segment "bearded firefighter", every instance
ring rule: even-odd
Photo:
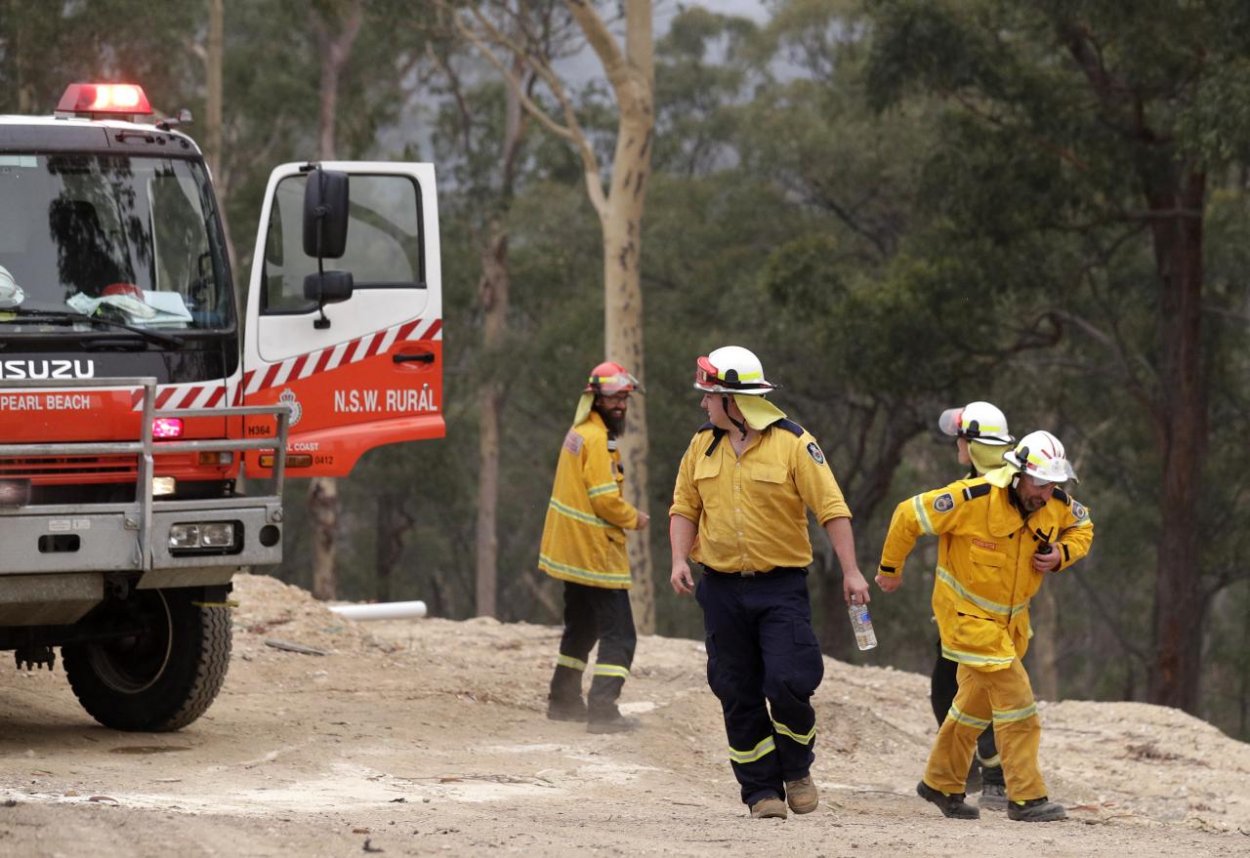
[[[564,628],[549,694],[547,716],[554,720],[585,722],[590,733],[611,733],[635,729],[639,720],[622,714],[616,704],[630,671],[636,647],[636,632],[628,592],[631,582],[625,531],[646,528],[650,517],[623,499],[624,476],[618,442],[624,431],[630,395],[640,389],[637,379],[617,362],[601,362],[591,372],[580,398],[571,429],[567,431],[560,451],[540,549],[539,568],[564,583]],[[582,684],[590,653],[597,643],[598,647],[588,696],[582,698]]]

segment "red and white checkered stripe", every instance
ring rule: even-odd
[[[272,364],[264,372],[249,371],[244,374],[242,383],[235,390],[235,404],[241,404],[244,396],[284,384],[293,379],[304,379],[317,372],[333,370],[341,366],[356,363],[388,349],[397,341],[424,340],[442,340],[441,319],[417,319],[334,346],[294,357]],[[156,408],[207,408],[222,405],[225,397],[226,384],[220,382],[166,385],[157,386]],[[133,395],[132,406],[134,410],[142,409],[143,393],[140,389]]]
[[[176,408],[209,408],[223,405],[227,386],[224,380],[219,382],[172,385],[158,385],[156,393],[155,409]],[[132,410],[137,411],[142,410],[144,391],[140,388],[132,392]]]

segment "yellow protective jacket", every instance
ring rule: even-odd
[[[778,567],[806,567],[813,561],[806,510],[810,508],[821,525],[840,517],[851,518],[851,512],[815,438],[795,422],[781,418],[766,428],[739,456],[723,432],[707,422],[693,438],[680,464],[669,514],[692,520],[698,527],[690,558],[720,572],[771,571]]]
[[[637,510],[622,497],[623,474],[618,450],[609,448],[607,428],[599,414],[591,411],[587,418],[567,432],[559,457],[540,548],[539,567],[551,577],[584,585],[626,590],[631,584],[624,529],[636,529],[638,520]]]
[[[1058,570],[1065,569],[1087,554],[1093,538],[1093,526],[1086,508],[1058,488],[1045,506],[1024,519],[1009,492],[980,477],[961,481],[906,499],[895,508],[883,548],[879,571],[883,576],[901,576],[904,562],[920,534],[937,535],[939,548],[932,607],[940,629],[943,657],[988,672],[1008,668],[1015,658],[1024,658],[1031,637],[1028,602],[1041,586],[1043,574],[1033,571],[1030,560],[1044,541],[1050,542],[1061,558]]]

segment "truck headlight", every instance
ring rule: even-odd
[[[0,480],[0,507],[20,507],[28,505],[31,500],[31,485],[29,480],[21,479]]]
[[[180,523],[172,525],[169,530],[169,547],[171,554],[200,553],[234,553],[240,550],[237,536],[241,531],[236,522],[199,522],[195,523]]]
[[[170,527],[169,538],[169,549],[190,548],[200,547],[199,525],[193,524],[177,524]]]
[[[232,523],[226,522],[215,522],[201,525],[200,532],[201,544],[205,547],[228,547],[234,544],[234,527]]]

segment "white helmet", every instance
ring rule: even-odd
[[[1005,453],[1003,458],[1006,463],[1015,467],[1022,473],[1028,475],[1038,482],[1047,483],[1063,483],[1069,479],[1078,480],[1074,470],[1066,458],[1064,446],[1053,434],[1043,430],[1038,430],[1030,433],[1023,437],[1014,449]]]
[[[708,355],[698,357],[694,388],[704,392],[736,394],[762,396],[774,390],[776,386],[765,380],[761,362],[753,352],[740,346],[727,346],[716,349]]]
[[[945,434],[991,445],[1008,445],[1014,440],[1010,434],[1006,418],[1002,411],[991,403],[983,401],[974,401],[961,408],[946,409],[939,417],[939,427]]]

